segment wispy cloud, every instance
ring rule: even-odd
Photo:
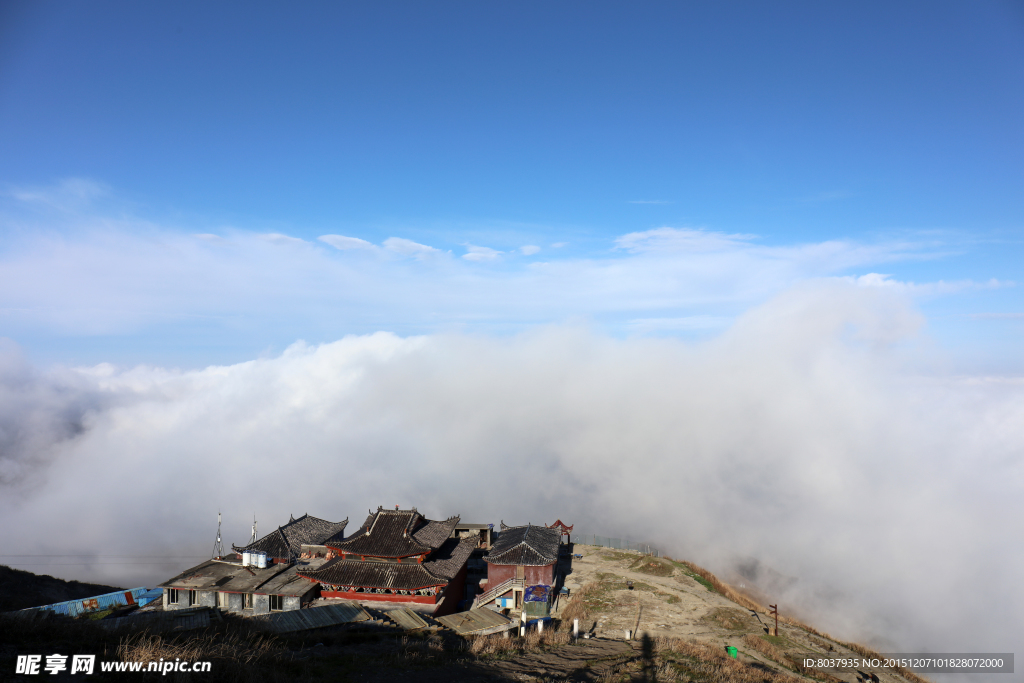
[[[725,316],[699,315],[692,316],[657,318],[638,318],[627,321],[627,328],[634,332],[642,334],[657,332],[667,332],[672,333],[685,331],[712,330],[722,330],[730,325],[735,319]]]
[[[524,245],[518,250],[524,255],[532,255],[537,253],[541,251],[541,247],[534,245]]]
[[[342,250],[360,249],[365,250],[375,250],[379,247],[368,241],[360,238],[331,234],[319,236],[319,240],[336,248]]]
[[[400,255],[422,259],[434,257],[442,255],[444,252],[434,247],[418,243],[408,239],[397,237],[389,237],[383,243],[383,247]]]
[[[46,208],[62,211],[76,210],[85,208],[98,199],[112,195],[108,185],[86,178],[69,178],[48,186],[9,186],[3,193],[19,201],[42,206]]]
[[[472,245],[466,245],[467,253],[462,256],[463,259],[470,261],[491,261],[497,259],[503,252],[487,247]]]
[[[947,281],[941,280],[929,283],[918,283],[895,280],[889,275],[874,273],[869,273],[858,277],[848,279],[863,287],[881,287],[899,290],[917,296],[934,296],[952,294],[969,290],[997,289],[1016,286],[1013,281],[1001,281],[994,278],[981,282],[967,279],[954,281]]]
[[[663,227],[646,231],[629,233],[616,239],[616,246],[635,253],[646,252],[687,251],[696,252],[719,251],[729,249],[745,248],[757,236],[742,234],[727,234],[700,229]]]
[[[986,319],[993,320],[1024,320],[1024,312],[1007,312],[1003,313],[993,312],[988,312],[984,313],[978,313],[970,314],[970,318],[982,320]]]
[[[219,235],[182,233],[147,224],[142,231],[125,222],[88,221],[90,228],[60,234],[21,232],[19,239],[0,244],[0,313],[8,330],[53,330],[65,334],[141,334],[182,324],[231,328],[242,318],[252,331],[287,330],[296,338],[384,328],[426,332],[454,322],[463,325],[543,324],[585,315],[600,319],[615,329],[641,329],[634,320],[686,320],[717,308],[716,316],[732,316],[801,281],[924,256],[934,247],[930,243],[833,241],[768,247],[754,235],[725,233],[696,228],[661,228],[622,235],[602,258],[582,258],[556,252],[543,261],[503,259],[497,249],[470,244],[461,259],[435,246],[392,235],[380,245],[346,235],[323,235],[312,243],[286,234],[229,230]],[[912,296],[946,295],[971,288],[1006,286],[1004,282],[974,283],[970,281],[903,283],[869,271],[857,284],[899,289]],[[539,253],[522,247],[520,253]]]

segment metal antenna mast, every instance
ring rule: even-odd
[[[218,526],[215,544],[214,545],[212,557],[220,559],[219,558],[223,557],[224,553],[221,530],[221,514],[218,510]]]
[[[255,513],[254,514],[254,522],[252,528],[252,535],[250,541],[250,545],[257,540],[257,523]]]

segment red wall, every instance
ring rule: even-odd
[[[525,566],[525,582],[527,586],[540,584],[552,586],[554,579],[554,570],[555,562],[550,565],[542,566]],[[487,589],[490,589],[516,576],[516,565],[502,565],[488,564],[488,578]]]
[[[449,583],[444,592],[445,599],[442,605],[438,608],[433,616],[438,617],[454,613],[458,610],[458,604],[464,597],[465,585],[465,581],[468,570],[466,564],[462,568],[459,572]]]

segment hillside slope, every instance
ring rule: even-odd
[[[16,610],[93,596],[120,590],[122,588],[74,581],[67,581],[47,575],[39,575],[0,564],[0,612]]]
[[[573,598],[557,612],[566,625],[579,618],[581,630],[599,638],[624,639],[627,631],[648,635],[655,643],[665,670],[686,668],[686,661],[694,663],[706,654],[711,662],[718,662],[727,645],[738,649],[737,665],[746,665],[756,679],[756,671],[809,680],[853,683],[864,678],[853,667],[816,670],[803,668],[804,659],[862,659],[876,654],[854,643],[845,643],[794,620],[780,621],[778,636],[768,634],[774,623],[764,608],[691,563],[644,556],[637,553],[576,544],[574,552],[583,556],[572,561],[572,569],[565,582]],[[860,667],[869,679],[872,672],[882,681],[924,681],[910,671]],[[741,668],[727,675],[741,681]]]

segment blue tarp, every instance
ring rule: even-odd
[[[549,602],[551,587],[547,585],[540,584],[526,587],[524,600],[527,602]]]
[[[73,617],[84,613],[100,611],[116,607],[134,604],[143,605],[162,596],[162,590],[140,587],[132,589],[42,606],[30,608],[21,611],[46,610]]]

